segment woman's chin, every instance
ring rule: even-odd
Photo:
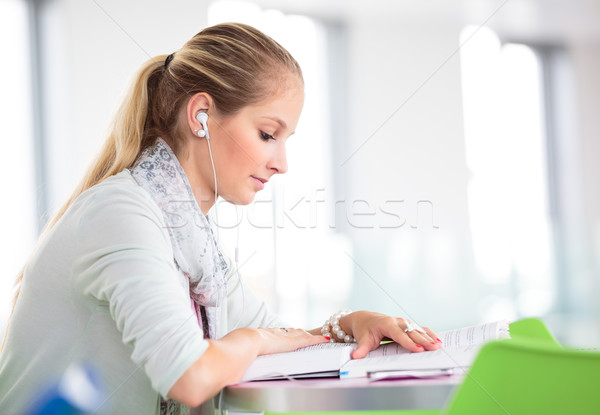
[[[251,204],[254,200],[256,195],[256,192],[250,192],[247,194],[241,195],[237,195],[233,197],[227,198],[223,197],[226,201],[232,204],[237,205],[247,205]]]

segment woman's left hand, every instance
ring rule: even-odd
[[[442,342],[434,332],[428,328],[423,327],[424,333],[419,330],[421,327],[407,319],[388,316],[383,314],[365,311],[357,311],[344,316],[340,318],[340,326],[346,333],[350,334],[357,340],[358,346],[351,356],[355,359],[359,359],[365,357],[367,353],[377,348],[380,344],[382,340],[393,340],[411,352],[421,352],[425,350],[437,350],[442,346]],[[407,332],[405,330],[411,326],[415,327],[415,329]]]

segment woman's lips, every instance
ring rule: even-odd
[[[264,189],[264,185],[268,180],[260,178],[253,176],[251,176],[257,185],[259,189],[260,190]]]

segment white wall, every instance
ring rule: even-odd
[[[196,1],[192,2],[180,0],[166,2],[155,0],[141,2],[110,0],[83,2],[75,0],[54,0],[52,18],[48,25],[48,34],[57,38],[54,43],[62,50],[59,59],[51,53],[46,56],[53,71],[46,80],[49,91],[47,98],[51,121],[49,133],[50,191],[50,207],[53,211],[64,202],[99,150],[105,138],[113,114],[137,70],[143,62],[155,55],[172,53],[206,25],[206,1]]]
[[[573,195],[569,194],[573,199],[565,200],[566,205],[572,207],[568,224],[569,249],[567,254],[570,265],[568,299],[570,306],[568,318],[572,321],[580,318],[588,322],[597,328],[600,317],[600,303],[597,299],[600,295],[600,119],[597,112],[600,107],[600,84],[597,77],[600,72],[600,38],[573,40],[569,49],[576,75],[575,83],[577,112],[575,116],[576,128],[573,135],[564,139],[571,141],[575,150],[570,167],[579,179],[579,182],[567,184],[576,188],[580,192]],[[600,343],[600,332],[594,329],[592,336]],[[564,322],[565,327],[569,322]]]
[[[461,25],[403,21],[394,23],[384,18],[380,21],[356,20],[349,24],[349,114],[362,114],[349,117],[349,153],[356,152],[339,171],[348,176],[347,200],[366,199],[378,213],[373,219],[374,229],[349,228],[356,245],[357,261],[369,275],[356,269],[353,307],[376,309],[398,315],[409,315],[425,324],[440,326],[474,321],[478,316],[471,311],[478,308],[479,297],[471,295],[478,284],[473,275],[466,194],[468,174],[466,169],[461,106],[460,63],[457,51]],[[396,220],[378,210],[388,201],[405,201],[389,205],[403,220]],[[431,206],[420,204],[417,219],[417,202],[421,200],[431,201]],[[404,226],[388,229],[380,228],[404,222]],[[461,299],[462,307],[452,307],[457,298]],[[371,279],[375,279],[387,293],[383,293]],[[450,313],[439,313],[447,307],[453,308]],[[433,224],[430,216],[433,205]],[[362,226],[357,218],[354,223]]]

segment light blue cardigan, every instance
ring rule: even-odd
[[[0,414],[20,414],[49,380],[60,376],[72,362],[91,362],[100,372],[110,394],[98,413],[111,414],[159,414],[159,393],[164,397],[176,381],[209,347],[191,307],[186,278],[175,268],[170,240],[159,209],[146,191],[137,185],[129,171],[125,170],[88,190],[77,199],[38,247],[27,266],[18,302],[10,323],[5,348],[0,355]],[[228,295],[226,303],[221,309],[218,337],[222,337],[234,323],[241,327],[281,327],[286,326],[240,282],[234,270],[227,275]]]

